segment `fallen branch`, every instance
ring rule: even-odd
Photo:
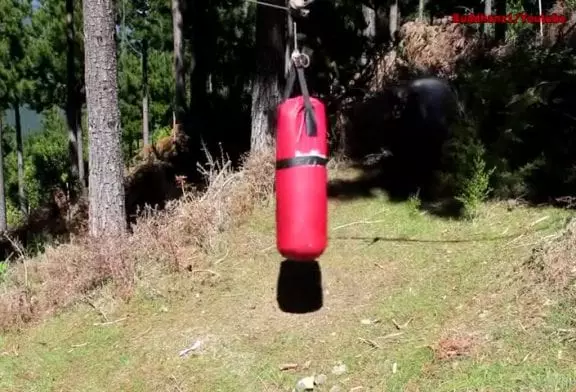
[[[332,228],[331,231],[339,230],[340,229],[351,226],[355,225],[364,224],[374,224],[379,223],[386,222],[386,220],[378,220],[372,221],[364,220],[362,221],[358,221],[352,222],[342,225]]]
[[[404,334],[403,332],[396,332],[398,333],[393,333],[383,336],[376,338],[379,339],[383,339],[383,340],[392,338],[400,336]]]
[[[413,319],[414,318],[410,318],[408,321],[401,325],[397,323],[394,319],[391,320],[392,322],[398,330],[401,330],[406,328]]]
[[[194,273],[200,273],[202,272],[211,274],[218,277],[220,277],[222,276],[218,273],[212,270],[206,269],[197,269],[192,271]]]
[[[371,340],[366,339],[361,337],[358,338],[359,341],[368,345],[372,347],[373,348],[379,349],[380,347],[377,343]]]
[[[92,325],[97,326],[106,326],[115,324],[123,321],[127,319],[127,317],[126,317],[112,321],[110,321],[102,323],[95,323]]]
[[[290,363],[286,364],[283,364],[279,366],[281,372],[282,371],[293,370],[298,368],[299,366],[298,364],[294,363]]]

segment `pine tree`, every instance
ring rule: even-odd
[[[82,32],[82,9],[80,0],[40,0],[37,7],[32,16],[32,35],[30,53],[34,85],[27,103],[40,112],[49,109],[54,105],[60,107],[66,114],[69,138],[70,162],[70,170],[73,177],[82,188],[85,183],[83,143],[81,120],[82,116],[82,109],[85,102],[84,79],[84,48]]]
[[[20,211],[24,216],[28,212],[26,200],[24,181],[24,165],[22,135],[20,116],[20,109],[26,95],[30,88],[29,78],[28,80],[30,59],[27,55],[29,51],[29,26],[25,19],[31,15],[32,6],[30,0],[0,0],[0,13],[2,17],[2,23],[0,23],[0,65],[0,102],[0,109],[12,108],[15,114],[18,166],[18,190]]]
[[[118,236],[126,231],[126,219],[120,121],[117,78],[117,58],[115,30],[115,9],[113,0],[83,0],[84,17],[85,67],[86,90],[88,113],[90,150],[89,197],[89,231],[92,236]]]

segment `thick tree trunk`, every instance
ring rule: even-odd
[[[186,109],[186,87],[185,78],[184,55],[183,26],[183,0],[172,0],[173,35],[174,53],[174,58],[173,69],[175,80],[174,110],[176,118],[176,122],[179,124],[183,124],[185,119]]]
[[[13,107],[15,115],[16,138],[17,150],[17,162],[18,184],[18,190],[19,204],[20,210],[23,216],[27,216],[28,212],[26,204],[26,199],[24,181],[24,169],[23,148],[22,131],[20,111],[20,102],[17,100]]]
[[[115,9],[113,0],[83,0],[84,26],[86,98],[87,96],[89,139],[89,234],[96,237],[105,236],[117,236],[123,234],[126,230],[125,194],[123,180],[123,163],[121,145],[121,135],[118,100],[117,69],[115,30]]]
[[[149,99],[148,76],[148,42],[145,38],[142,43],[142,95],[142,122],[143,142],[145,146],[150,144],[149,135]],[[132,149],[132,140],[129,140],[129,146],[130,150]],[[133,152],[130,151],[130,157]]]
[[[74,18],[74,0],[66,0],[66,15],[67,37],[67,98],[66,111],[69,139],[69,147],[71,180],[82,188],[84,187],[84,179],[83,160],[80,152],[82,140],[79,136],[80,132],[80,124],[78,120],[78,115],[80,102],[77,92],[77,87],[75,63],[75,53],[74,49],[75,41]]]
[[[7,216],[6,212],[5,191],[4,169],[3,162],[4,164],[3,143],[3,126],[2,119],[3,113],[0,113],[0,233],[6,232],[7,228]]]
[[[258,4],[256,15],[256,74],[253,82],[252,103],[251,152],[261,151],[268,148],[272,143],[276,107],[280,102],[282,97],[281,86],[284,70],[285,49],[286,41],[286,15],[276,9]],[[273,0],[272,4],[284,6],[285,2],[281,0]]]

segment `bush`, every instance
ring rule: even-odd
[[[489,170],[486,169],[486,163],[481,155],[476,155],[470,164],[469,175],[462,176],[460,182],[460,190],[456,199],[462,203],[464,216],[469,219],[473,219],[477,217],[479,212],[479,208],[484,201],[488,198],[491,190],[489,186],[491,177],[495,169],[494,168]]]
[[[246,218],[258,204],[268,199],[272,193],[275,166],[273,150],[259,155],[246,157],[241,171],[233,171],[229,162],[217,163],[209,158],[210,165],[202,171],[210,185],[204,194],[189,192],[181,199],[170,203],[163,212],[151,212],[137,222],[132,235],[122,238],[99,240],[81,238],[71,243],[54,247],[48,246],[44,254],[23,260],[22,264],[11,265],[6,274],[0,297],[0,330],[9,328],[37,320],[81,300],[93,290],[110,282],[121,299],[130,297],[137,283],[143,279],[157,279],[150,276],[150,270],[167,270],[175,272],[187,269],[194,270],[205,260],[202,256],[213,251],[219,243],[218,236],[224,230]]]

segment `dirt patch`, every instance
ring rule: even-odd
[[[474,343],[474,339],[469,336],[464,336],[462,337],[449,337],[441,339],[437,345],[434,350],[435,354],[435,359],[439,361],[443,361],[466,357],[470,356],[471,354]]]

